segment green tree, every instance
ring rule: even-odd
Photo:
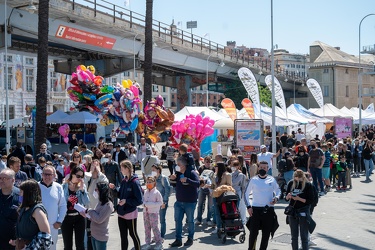
[[[48,74],[48,44],[49,22],[49,0],[39,0],[38,15],[38,41],[37,64],[36,94],[36,123],[38,127],[34,128],[35,133],[34,148],[38,149],[42,143],[45,143],[46,139],[46,120],[47,98]]]
[[[231,81],[231,83],[227,84],[226,83],[226,88],[224,92],[225,98],[228,98],[232,100],[235,104],[237,109],[242,109],[242,105],[241,103],[243,99],[247,97],[247,93],[242,83],[239,79],[238,79]],[[222,107],[220,103],[220,108],[222,108]],[[220,102],[221,103],[221,99]]]
[[[144,71],[144,93],[143,91],[144,97],[144,105],[146,105],[147,100],[151,100],[152,96],[152,63],[153,43],[152,30],[153,8],[153,0],[146,0],[145,34],[145,48]]]
[[[267,106],[272,107],[272,99],[271,92],[268,88],[267,86],[261,86],[259,82],[258,83],[258,88],[259,92],[260,104],[265,103]]]

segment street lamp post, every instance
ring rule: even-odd
[[[136,39],[139,34],[137,34],[134,36],[133,43],[133,80],[135,80],[135,74],[136,62],[135,58],[136,60],[135,55],[136,57],[135,48],[135,41]]]
[[[209,58],[211,57],[211,53],[207,58],[206,63],[206,82],[207,86],[206,95],[206,104],[208,108],[208,104],[209,90],[209,85],[208,68]]]
[[[4,13],[4,29],[5,27],[4,36],[5,58],[5,79],[4,81],[6,93],[6,152],[7,156],[9,154],[10,146],[10,136],[9,117],[9,104],[8,77],[8,54],[7,49],[8,45],[7,22],[7,0],[5,0]]]
[[[274,50],[273,31],[273,0],[271,0],[271,65],[272,85],[272,152],[276,154],[276,133],[275,114],[276,110],[275,89],[275,78],[274,80],[275,75],[274,64],[275,66],[274,57]],[[274,157],[273,160],[273,170],[275,167],[276,160]]]
[[[362,130],[362,97],[362,77],[361,58],[361,25],[364,19],[368,17],[368,16],[375,15],[374,13],[366,15],[362,18],[359,24],[359,60],[358,65],[359,63],[358,76],[358,85],[359,103],[359,132],[363,131]]]

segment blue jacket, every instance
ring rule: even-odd
[[[118,205],[117,208],[117,213],[120,215],[124,215],[128,213],[130,213],[136,210],[139,205],[143,204],[143,194],[142,189],[139,182],[138,177],[135,173],[129,180],[123,179],[120,185],[120,187],[118,193],[118,197],[121,201],[121,199],[126,199],[126,203],[122,206]]]
[[[161,194],[163,198],[163,202],[164,204],[168,204],[170,194],[171,190],[170,190],[171,188],[168,177],[163,175],[160,175],[156,180],[156,187],[157,189]]]
[[[178,202],[182,202],[193,203],[197,202],[198,196],[198,191],[200,183],[200,180],[198,175],[195,170],[190,171],[189,176],[186,175],[188,171],[189,170],[186,170],[184,176],[188,178],[187,179],[186,181],[187,185],[184,185],[180,180],[181,176],[181,172],[177,172],[176,183],[176,199]]]
[[[78,199],[78,203],[84,206],[88,205],[89,203],[89,197],[86,188],[86,186],[84,186],[84,191],[82,191],[78,190],[76,193]],[[66,200],[68,203],[69,195],[69,188],[68,190],[69,184],[67,183],[65,183],[61,186],[63,186],[64,194]]]

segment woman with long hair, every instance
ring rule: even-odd
[[[98,182],[95,186],[96,197],[97,196],[99,201],[95,207],[96,208],[90,208],[85,212],[81,212],[81,216],[88,218],[91,223],[91,241],[93,250],[107,250],[107,243],[109,236],[109,220],[110,216],[114,209],[113,204],[110,198],[110,191],[109,187],[108,182]]]
[[[309,224],[311,225],[312,220],[310,212],[310,206],[314,200],[314,193],[313,188],[316,188],[307,180],[305,173],[301,169],[297,169],[294,173],[293,180],[288,183],[286,200],[289,201],[289,205],[293,207],[295,211],[295,215],[287,215],[288,222],[290,227],[292,240],[292,250],[299,250],[298,245],[299,231],[302,244],[302,250],[308,250],[308,242]]]
[[[19,216],[17,224],[16,229],[17,240],[11,242],[17,244],[16,249],[23,249],[26,245],[26,249],[35,249],[37,240],[43,244],[36,249],[49,249],[52,243],[52,239],[50,233],[50,229],[47,217],[47,212],[42,202],[41,190],[38,184],[35,180],[28,180],[21,183],[20,187],[20,197],[21,203],[19,212]]]
[[[92,162],[92,158],[91,155],[85,155],[83,158],[83,163],[82,165],[84,166],[84,170],[85,168],[87,172],[90,172],[90,167]]]
[[[106,177],[103,173],[103,170],[101,165],[98,159],[94,159],[91,164],[90,166],[85,173],[85,177],[84,180],[89,198],[89,202],[86,206],[87,209],[95,209],[99,201],[99,199],[98,192],[94,191],[98,188],[96,188],[96,184],[100,182],[109,183],[108,179]],[[89,250],[93,249],[93,247],[91,243],[91,235],[90,224],[91,224],[90,220],[86,220],[87,243],[87,249]]]
[[[252,153],[250,157],[249,175],[249,179],[250,179],[256,175],[258,171],[258,157],[256,153]]]
[[[85,172],[83,168],[77,165],[71,172],[67,181],[63,185],[64,194],[67,202],[67,212],[61,227],[64,245],[64,250],[72,250],[73,246],[73,230],[75,233],[75,244],[77,250],[84,250],[85,219],[83,218],[75,208],[75,206],[78,202],[81,206],[86,206],[89,202],[89,198],[84,181]]]
[[[138,211],[137,206],[143,204],[143,196],[140,184],[137,175],[133,173],[133,165],[129,160],[125,160],[120,163],[121,171],[124,177],[120,185],[118,197],[120,200],[117,207],[118,219],[118,224],[120,232],[121,242],[121,250],[128,250],[128,231],[133,241],[135,250],[140,250],[140,241],[139,237],[137,233],[137,223]],[[109,188],[113,188],[112,183],[111,183]]]
[[[365,182],[369,182],[372,180],[368,177],[370,177],[370,174],[374,168],[373,159],[372,161],[373,149],[373,143],[371,140],[367,140],[367,141],[365,144],[365,146],[362,152],[362,156],[364,161],[366,178]]]
[[[215,168],[215,182],[213,185],[213,189],[215,189],[223,185],[233,186],[232,185],[232,179],[231,175],[227,170],[227,168],[223,162],[217,162]],[[214,208],[216,223],[216,230],[214,230],[214,233],[217,233],[219,229],[220,231],[222,225],[220,215],[220,211],[217,202],[217,198],[213,198]]]

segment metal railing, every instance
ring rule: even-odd
[[[216,53],[217,56],[223,59],[230,60],[239,63],[255,66],[263,70],[270,70],[271,61],[267,58],[249,55],[248,54],[238,53],[238,50],[233,49],[230,47],[222,45],[208,39],[178,28],[174,25],[167,24],[154,19],[152,23],[153,27],[154,37],[155,35],[162,41],[174,45],[188,47],[201,50],[204,53],[208,55]],[[70,2],[72,6],[73,11],[80,8],[92,9],[95,17],[99,14],[107,15],[111,17],[113,23],[124,21],[129,24],[130,29],[134,30],[143,31],[145,24],[145,16],[143,15],[114,4],[104,0],[62,0],[65,2]]]

